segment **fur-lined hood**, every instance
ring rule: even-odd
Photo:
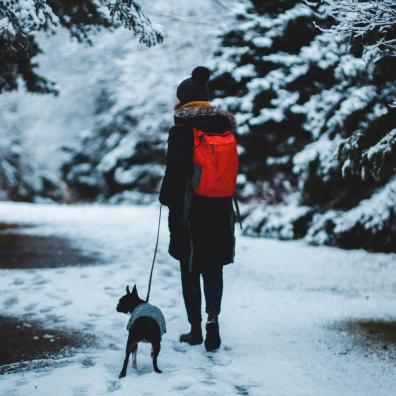
[[[184,123],[206,130],[207,128],[215,130],[216,128],[221,130],[230,129],[234,131],[236,127],[236,122],[235,118],[232,114],[217,107],[213,106],[206,107],[183,107],[176,110],[174,115],[175,119],[175,122]],[[206,129],[201,127],[205,126]]]

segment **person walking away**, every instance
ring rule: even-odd
[[[181,82],[177,89],[177,96],[180,102],[175,107],[174,124],[169,131],[165,172],[161,186],[159,199],[161,203],[169,208],[168,222],[170,234],[169,254],[180,261],[182,291],[188,320],[191,325],[190,332],[180,335],[180,341],[193,345],[201,344],[203,340],[201,324],[201,292],[200,279],[202,275],[207,316],[205,346],[208,351],[217,350],[221,344],[218,318],[220,314],[223,290],[223,266],[234,262],[235,240],[234,232],[235,218],[233,207],[233,197],[238,167],[235,137],[232,132],[235,128],[235,119],[233,115],[214,106],[209,102],[208,85],[210,71],[204,67],[197,67],[192,71],[192,76]]]

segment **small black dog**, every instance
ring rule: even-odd
[[[137,290],[135,285],[131,293],[128,285],[126,289],[126,294],[119,301],[116,310],[123,313],[130,313],[131,315],[127,328],[129,332],[126,348],[126,353],[123,366],[118,378],[125,378],[130,354],[132,353],[132,365],[136,370],[137,366],[136,358],[138,343],[142,341],[151,343],[152,347],[151,356],[153,360],[153,367],[156,373],[162,373],[158,367],[157,360],[161,347],[161,338],[162,334],[166,333],[166,327],[165,320],[160,310],[156,307],[139,298]]]

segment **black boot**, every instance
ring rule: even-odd
[[[212,319],[207,318],[209,319],[208,320],[206,324],[206,332],[205,347],[208,352],[213,351],[219,348],[221,344],[221,340],[219,332],[219,325],[217,317],[216,317]]]
[[[180,337],[180,342],[185,342],[191,345],[197,345],[202,343],[203,341],[201,325],[201,322],[198,322],[191,325],[191,329],[189,333],[183,334]]]

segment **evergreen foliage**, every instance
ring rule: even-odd
[[[22,148],[20,140],[15,136],[11,136],[0,129],[0,200],[9,200],[29,202],[48,199],[51,200],[61,200],[61,191],[60,182],[48,173],[38,169],[37,165],[31,162],[25,151]]]
[[[343,38],[351,43],[351,49],[355,55],[361,55],[368,60],[376,60],[387,55],[396,55],[396,3],[392,0],[319,0],[319,2],[312,2],[306,1],[307,4],[312,4],[316,5],[325,4],[327,13],[335,20],[331,27],[323,30],[331,33],[336,36],[342,35]]]
[[[142,11],[138,2],[134,0],[70,0],[66,1],[56,0],[0,0],[0,92],[17,90],[21,78],[28,91],[40,93],[57,93],[56,84],[36,72],[37,65],[33,58],[41,52],[34,33],[42,31],[52,35],[61,27],[67,29],[72,37],[81,42],[91,43],[91,37],[101,29],[111,29],[123,26],[131,30],[144,45],[150,46],[160,43],[163,39],[163,33],[152,26],[149,20]]]
[[[312,243],[325,243],[351,248],[362,247],[375,250],[396,251],[396,200],[394,192],[395,162],[394,131],[396,127],[396,113],[392,105],[396,91],[395,81],[396,59],[386,51],[377,53],[377,58],[368,65],[348,44],[342,36],[335,36],[327,29],[334,29],[335,15],[329,16],[328,6],[314,9],[293,1],[259,3],[245,0],[235,15],[239,23],[223,36],[223,48],[219,49],[214,66],[218,76],[212,84],[218,101],[237,114],[243,175],[240,180],[240,195],[248,204],[247,234],[288,238],[304,237]],[[371,48],[373,36],[358,36],[364,48]],[[387,30],[387,40],[393,40],[394,34]]]
[[[238,182],[238,195],[243,204],[247,234],[287,239],[303,238],[311,243],[335,245],[347,248],[362,248],[378,251],[396,251],[396,109],[394,105],[396,92],[396,60],[392,48],[395,37],[394,26],[372,24],[369,19],[362,33],[352,29],[362,23],[366,11],[378,23],[393,15],[393,3],[367,0],[343,2],[356,10],[363,9],[363,14],[339,12],[338,1],[296,2],[292,0],[264,1],[242,0],[235,9],[235,23],[221,35],[210,68],[214,71],[211,86],[215,104],[234,113],[237,119],[241,167]],[[135,54],[125,57],[122,68],[97,98],[95,125],[82,134],[81,140],[67,146],[68,158],[62,166],[62,177],[72,194],[72,200],[92,200],[118,203],[123,200],[145,202],[156,198],[164,164],[167,130],[171,122],[171,100],[175,85],[183,77],[172,60],[175,56],[172,49],[165,53],[153,53],[140,72],[129,70]],[[161,63],[161,73],[151,65]],[[374,3],[382,5],[379,15]],[[121,19],[120,23],[128,24],[128,18]],[[185,41],[184,46],[189,47],[192,43]]]

